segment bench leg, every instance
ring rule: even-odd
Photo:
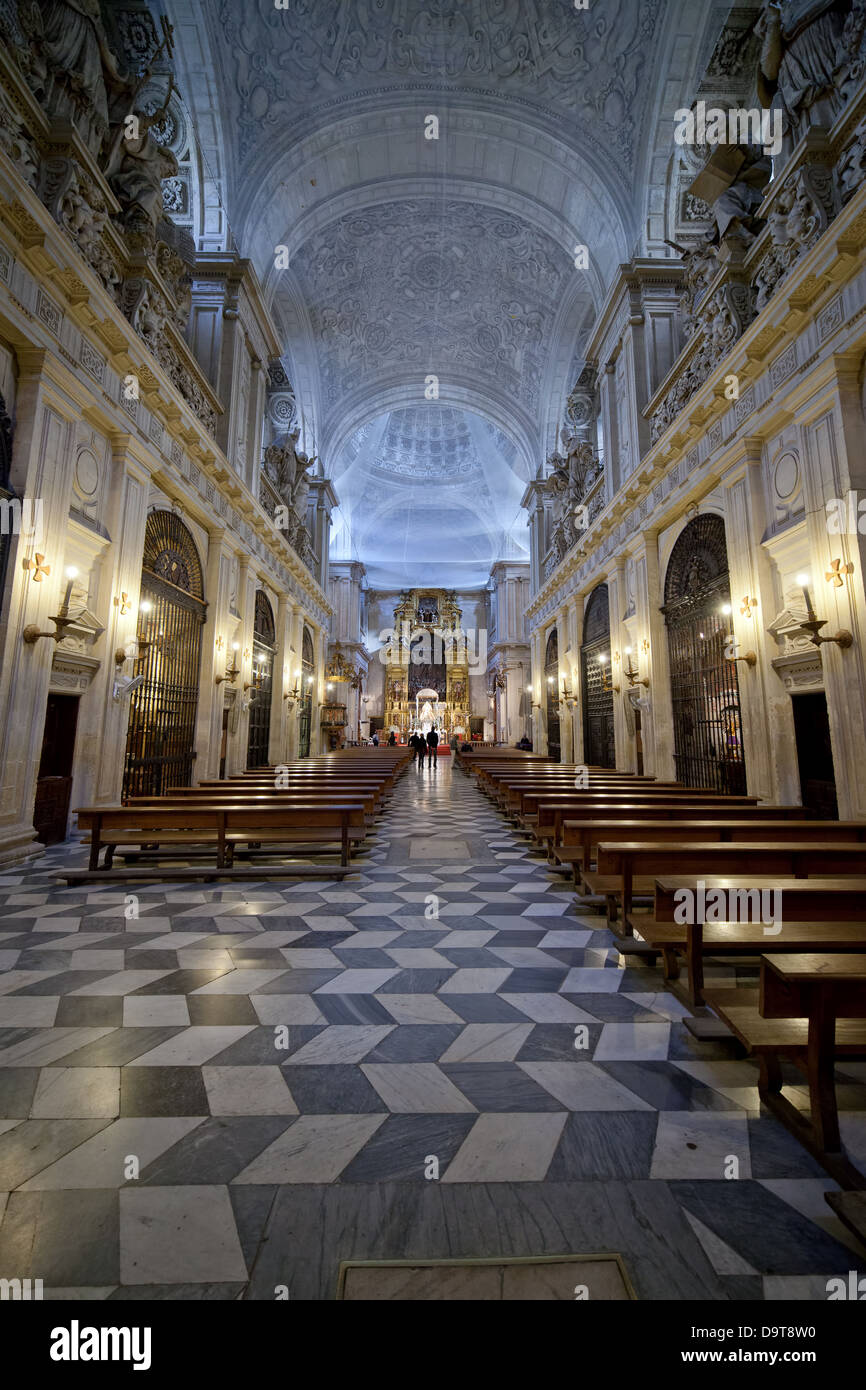
[[[834,1065],[835,1043],[835,1015],[828,1010],[822,993],[809,1020],[809,1038],[807,1058],[807,1074],[809,1085],[812,1122],[817,1145],[826,1152],[840,1152],[841,1146],[835,1088]]]
[[[617,921],[618,915],[618,901],[615,895],[607,895],[607,919],[609,923],[613,923]]]
[[[116,847],[114,844],[107,844],[103,864],[103,869],[111,869],[113,862],[113,858]]]
[[[99,834],[94,830],[91,835],[91,841],[88,868],[92,871],[97,870],[99,866],[99,855],[101,844]]]
[[[780,1095],[782,1088],[781,1058],[775,1053],[764,1053],[759,1056],[759,1095],[763,1100],[769,1096]]]
[[[680,970],[678,956],[676,950],[671,947],[662,947],[663,969],[663,977],[666,981],[671,980],[677,980],[680,975]]]

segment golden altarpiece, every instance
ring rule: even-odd
[[[386,654],[384,730],[395,730],[404,742],[416,728],[425,733],[434,725],[440,731],[440,741],[448,741],[452,735],[469,735],[469,672],[466,634],[461,626],[462,612],[454,592],[446,589],[412,589],[402,592],[394,611],[394,633]]]

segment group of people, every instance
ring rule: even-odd
[[[421,731],[416,730],[409,739],[409,745],[413,750],[413,761],[420,764],[427,758],[432,759],[435,767],[438,756],[439,733],[435,727],[432,727],[425,736]]]

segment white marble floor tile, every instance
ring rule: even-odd
[[[173,1117],[169,1118],[118,1119],[20,1186],[19,1191],[38,1191],[70,1189],[121,1188],[126,1182],[125,1170],[128,1157],[133,1154],[138,1160],[141,1170],[204,1122],[204,1117]]]
[[[375,996],[378,1001],[392,1016],[397,1024],[406,1025],[448,1023],[462,1023],[460,1016],[451,1009],[436,995],[428,994],[398,994],[382,993]]]
[[[294,1065],[329,1065],[358,1063],[393,1030],[394,1025],[331,1025],[305,1044],[288,1059]]]
[[[474,1112],[476,1108],[434,1063],[383,1064],[362,1064],[361,1070],[382,1098],[384,1104],[392,1113],[461,1113]]]
[[[592,993],[614,993],[618,991],[622,982],[623,974],[621,970],[581,967],[571,969],[560,987],[560,992],[577,994]]]
[[[443,1176],[444,1182],[509,1182],[542,1181],[547,1172],[567,1118],[566,1113],[543,1112],[532,1114],[482,1114],[475,1123]]]
[[[494,993],[503,985],[512,972],[510,968],[497,969],[493,968],[467,968],[459,969],[443,984],[438,992],[442,994]]]
[[[517,1063],[527,1075],[570,1111],[600,1112],[605,1111],[651,1111],[653,1107],[590,1061],[563,1061],[523,1062]]]
[[[537,1023],[589,1023],[598,1021],[593,1015],[580,1008],[557,993],[546,993],[536,992],[520,994],[503,993],[500,997]]]
[[[123,1003],[123,1027],[171,1026],[176,1025],[187,1027],[190,1021],[186,995],[149,995],[125,996]]]
[[[52,1028],[60,1002],[58,996],[7,996],[0,996],[0,1028]],[[0,1054],[0,1065],[2,1065],[2,1054]]]
[[[259,990],[287,972],[282,968],[271,968],[267,969],[236,969],[190,992],[194,995],[248,995]]]
[[[402,969],[426,969],[445,968],[449,970],[455,969],[453,963],[436,949],[430,948],[417,948],[395,949],[386,949],[386,954]]]
[[[323,1024],[325,1019],[312,997],[306,994],[290,993],[292,994],[272,994],[250,995],[250,1001],[261,1024],[266,1025],[304,1025]]]
[[[398,966],[391,969],[347,969],[314,991],[315,994],[331,993],[342,994],[373,993],[398,973]]]
[[[651,1178],[725,1180],[731,1171],[730,1158],[738,1159],[738,1175],[741,1180],[751,1176],[748,1116],[742,1112],[668,1111],[660,1113],[650,1174]]]
[[[120,1100],[120,1069],[116,1067],[45,1067],[40,1072],[30,1114],[33,1119],[70,1119],[100,1117],[114,1118],[118,1113]]]
[[[579,949],[584,948],[591,937],[591,932],[581,928],[571,930],[565,929],[548,931],[538,944],[540,949],[550,948],[567,949]]]
[[[0,1051],[0,1067],[20,1066],[35,1067],[47,1065],[90,1043],[94,1042],[114,1031],[112,1027],[97,1027],[83,1028],[68,1027],[46,1029]]]
[[[135,1058],[126,1065],[133,1067],[150,1066],[193,1066],[205,1063],[251,1031],[254,1025],[231,1025],[209,1026],[203,1025],[188,1028],[139,1057]]]
[[[345,1167],[368,1142],[387,1117],[383,1114],[304,1115],[290,1124],[289,1128],[234,1178],[233,1184],[329,1183],[337,1180]]]
[[[473,1062],[498,1062],[513,1061],[533,1030],[533,1024],[509,1023],[468,1024],[440,1057],[440,1063]]]
[[[75,996],[112,996],[125,995],[165,977],[173,971],[167,969],[157,970],[132,969],[121,971],[85,985],[71,992]]]
[[[203,1066],[202,1075],[212,1115],[232,1116],[255,1115],[286,1115],[297,1114],[298,1110],[279,1065],[245,1066]]]
[[[670,1036],[670,1022],[649,1022],[609,1022],[604,1024],[600,1039],[593,1054],[595,1062],[624,1060],[647,1061],[667,1061]]]
[[[227,1187],[204,1185],[199,1186],[126,1188],[120,1194],[120,1277],[123,1286],[173,1283],[180,1284],[246,1282],[247,1272]]]

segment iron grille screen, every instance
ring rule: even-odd
[[[138,635],[140,657],[135,672],[144,676],[143,684],[131,695],[122,798],[164,794],[170,787],[190,785],[194,761],[202,628],[205,619],[201,567],[193,538],[176,513],[158,510],[149,515],[145,532]]]
[[[687,786],[711,788],[727,794],[745,794],[746,786],[736,665],[724,657],[729,635],[728,623],[707,603],[701,609],[678,615],[668,628],[674,732],[676,777]],[[725,595],[718,595],[716,605],[724,601]]]
[[[668,631],[676,775],[686,786],[711,788],[727,794],[743,794],[746,789],[737,671],[735,662],[726,659],[725,650],[730,638],[730,621],[721,611],[729,599],[728,566],[724,523],[721,517],[708,513],[693,519],[682,531],[673,548],[666,573],[664,614]]]
[[[558,698],[559,665],[558,660],[558,634],[555,628],[548,637],[545,662],[545,679],[548,744],[548,755],[555,760],[561,760],[561,740]]]
[[[598,659],[600,655],[608,656],[609,642],[605,639],[582,647],[583,712],[584,716],[584,760],[587,765],[613,769],[616,765],[613,706],[613,694],[610,684],[609,662],[602,664]]]
[[[204,619],[204,604],[147,573],[143,574],[140,600],[151,603],[151,612],[142,614],[138,640],[149,643],[137,672],[146,677],[131,699],[122,797],[161,795],[171,787],[191,784],[194,759],[202,626]]]
[[[247,766],[251,768],[266,766],[269,761],[269,746],[273,668],[275,649],[275,626],[271,606],[265,594],[260,590],[256,592],[249,718]]]

